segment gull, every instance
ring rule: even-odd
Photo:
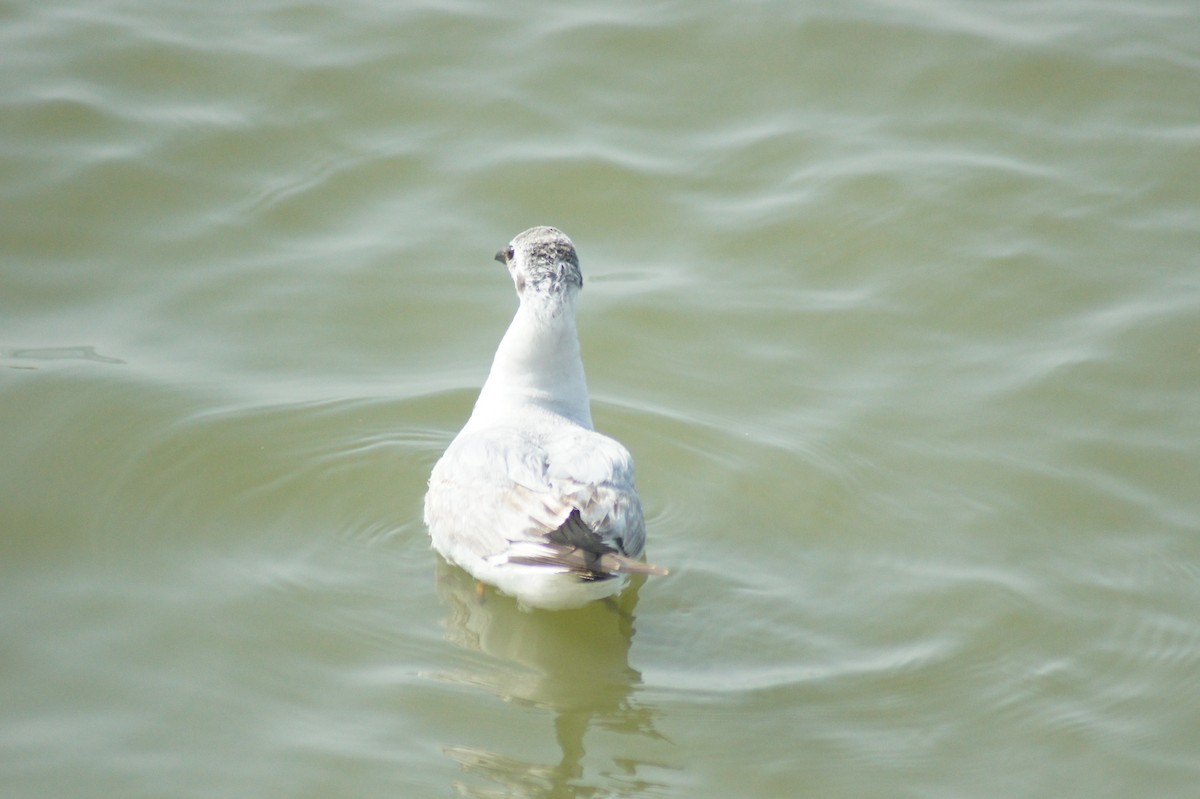
[[[568,609],[619,593],[633,574],[665,575],[667,570],[641,561],[645,540],[645,526],[630,453],[620,443],[594,430],[576,326],[576,302],[583,280],[572,240],[556,228],[541,226],[519,233],[495,258],[507,267],[519,298],[518,310],[501,341],[471,416],[432,470],[424,505],[424,516],[434,550],[481,581],[517,598],[520,608]]]

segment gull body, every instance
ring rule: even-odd
[[[493,364],[469,419],[433,469],[425,502],[425,519],[433,546],[444,558],[517,599],[523,608],[565,609],[619,593],[633,573],[665,574],[667,570],[641,562],[646,533],[631,455],[620,443],[594,430],[575,320],[576,300],[583,281],[571,239],[553,227],[536,227],[520,234],[495,257],[507,266],[519,296],[519,307],[497,350]]]

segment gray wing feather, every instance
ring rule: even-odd
[[[619,571],[623,561],[640,556],[645,535],[640,502],[633,484],[633,461],[623,446],[602,434],[581,430],[539,441],[517,432],[489,429],[486,435],[461,435],[450,446],[432,473],[425,508],[426,521],[440,551],[462,551],[484,558],[500,555],[515,545],[538,544],[536,557],[542,562],[593,571],[604,557],[604,571]],[[518,546],[527,559],[530,547]]]

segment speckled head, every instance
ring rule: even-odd
[[[573,243],[565,234],[553,227],[541,226],[528,229],[515,237],[506,248],[496,254],[495,259],[507,266],[516,286],[518,294],[524,297],[527,289],[541,295],[561,295],[580,290],[583,282],[577,255]]]

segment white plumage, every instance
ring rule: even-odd
[[[495,258],[508,266],[521,303],[500,345],[471,417],[433,469],[425,502],[425,518],[435,550],[476,577],[517,598],[523,607],[567,609],[620,592],[631,573],[665,574],[667,570],[638,561],[644,548],[645,530],[629,452],[616,441],[593,430],[575,319],[575,303],[583,282],[572,241],[554,227],[535,227],[520,234]]]

